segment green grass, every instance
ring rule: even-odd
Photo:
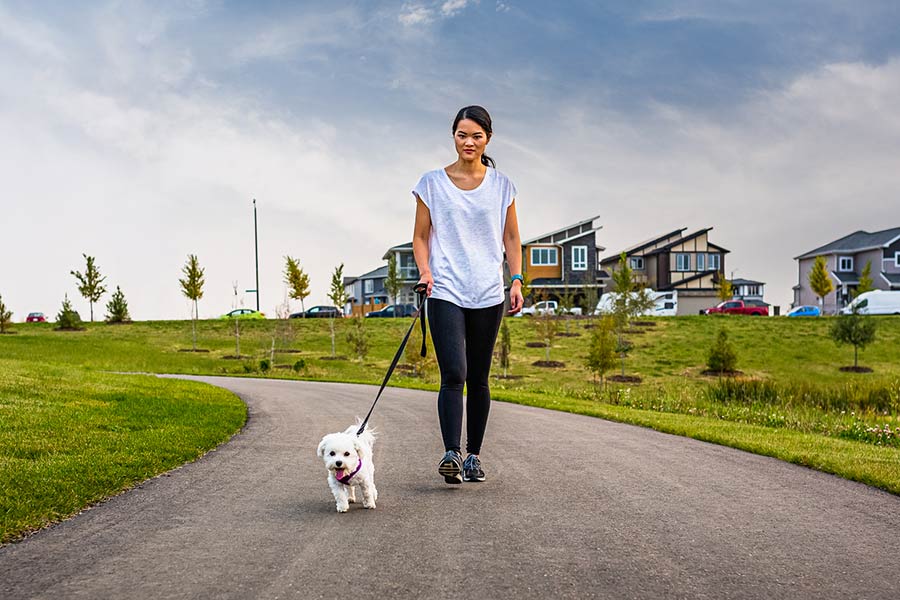
[[[86,506],[123,491],[137,483],[199,457],[235,433],[244,423],[247,408],[233,394],[215,387],[193,382],[159,379],[151,376],[92,373],[73,367],[0,359],[0,492],[0,543],[76,513]]]
[[[231,434],[243,420],[243,409],[232,395],[202,385],[136,376],[111,375],[112,371],[260,376],[259,361],[270,356],[274,337],[278,351],[268,377],[379,384],[409,323],[410,319],[367,319],[370,352],[365,360],[324,360],[332,354],[328,321],[313,319],[286,322],[248,321],[241,323],[241,359],[225,358],[236,353],[233,323],[206,320],[198,323],[198,347],[210,352],[183,352],[192,346],[190,321],[140,322],[122,326],[87,324],[83,332],[57,332],[48,324],[15,325],[16,334],[0,336],[0,414],[5,424],[0,436],[0,473],[3,490],[4,531],[23,531],[74,512],[79,508],[198,455]],[[900,317],[878,318],[877,342],[860,354],[860,363],[875,369],[871,374],[842,373],[837,368],[852,363],[852,348],[836,346],[827,335],[831,319],[699,317],[663,318],[627,338],[636,345],[625,362],[625,373],[643,379],[639,385],[611,384],[600,391],[583,365],[590,333],[584,320],[568,320],[569,330],[579,336],[556,338],[549,358],[566,363],[564,368],[546,369],[531,364],[545,358],[545,349],[525,347],[536,338],[530,318],[509,319],[512,342],[511,379],[493,379],[492,388],[495,399],[593,415],[730,446],[802,464],[900,494]],[[703,376],[705,356],[719,329],[725,327],[738,352],[738,368],[745,374],[733,382]],[[390,385],[435,390],[439,380],[432,353],[423,377],[397,370]],[[209,434],[181,426],[201,417],[189,408],[209,402],[232,417],[212,419]],[[173,429],[164,437],[132,423],[156,417]],[[351,355],[344,336],[351,323],[337,321],[337,355]],[[96,490],[72,491],[78,477],[90,483]],[[93,466],[109,460],[110,473],[95,475]],[[133,436],[135,452],[123,451],[125,436]],[[146,417],[122,416],[132,409],[149,411]],[[22,516],[29,505],[35,508],[30,521]],[[16,428],[5,428],[6,419],[16,418]],[[297,373],[289,367],[299,360],[304,366]],[[179,406],[163,408],[165,397]],[[150,442],[159,436],[167,440],[156,446]],[[70,429],[71,437],[57,437]]]

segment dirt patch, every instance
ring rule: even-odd
[[[497,374],[496,379],[507,380],[515,380],[522,379],[525,377],[521,375],[498,375]]]
[[[554,361],[540,360],[532,363],[533,367],[534,366],[549,368],[560,368],[565,367],[565,363],[558,361]]]
[[[546,343],[542,342],[528,342],[524,345],[529,348],[544,348],[546,347]]]
[[[252,359],[253,357],[249,355],[226,355],[221,357],[222,359],[229,360],[233,360]]]
[[[300,353],[304,352],[302,350],[294,349],[276,349],[275,352],[277,354],[293,354]]]
[[[16,334],[19,332],[15,331],[2,331],[4,332],[0,332],[0,334],[7,335]]]
[[[178,352],[203,353],[208,353],[211,351],[208,349],[203,349],[199,348],[197,349],[178,349]]]
[[[285,369],[285,370],[294,368],[291,366],[293,365],[282,365],[278,364],[280,365],[276,365],[272,368],[277,369]]]
[[[630,325],[637,327],[653,327],[657,326],[657,322],[647,321],[633,321]]]
[[[638,376],[624,375],[611,375],[606,378],[606,381],[618,382],[623,383],[641,383],[642,379]]]
[[[855,367],[853,366],[844,366],[839,368],[841,372],[864,373],[872,373],[874,370],[868,367],[860,366]]]
[[[54,329],[54,331],[72,332],[81,331],[85,331],[85,328],[67,328],[59,327]]]
[[[562,332],[557,334],[560,337],[580,337],[581,335],[580,333],[572,332],[568,333]]]
[[[700,374],[705,376],[724,377],[735,377],[745,375],[742,371],[738,370],[728,371],[723,371],[703,370]]]
[[[350,360],[345,356],[340,355],[331,357],[333,356],[320,357],[319,360],[330,361],[334,360],[335,361],[345,361]]]
[[[642,335],[646,333],[646,331],[642,329],[630,328],[626,329],[622,331],[627,334],[631,334]]]

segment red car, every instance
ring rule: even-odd
[[[711,314],[723,313],[727,314],[741,314],[755,316],[768,316],[769,312],[768,306],[765,302],[753,301],[731,300],[718,304],[717,306],[705,309],[704,314]]]
[[[32,312],[27,315],[26,321],[27,323],[38,322],[47,322],[44,314],[40,312]]]

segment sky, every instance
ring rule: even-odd
[[[310,275],[312,292],[305,305],[324,304],[333,271],[342,263],[344,275],[359,275],[381,266],[386,249],[411,240],[415,205],[410,191],[422,173],[454,162],[451,123],[459,107],[477,103],[490,110],[495,131],[488,152],[517,186],[520,230],[525,240],[596,215],[604,257],[667,230],[713,227],[709,240],[728,249],[727,275],[764,281],[767,301],[786,307],[798,278],[795,256],[860,229],[872,232],[900,225],[900,3],[889,1],[770,0],[597,1],[441,0],[326,2],[123,1],[55,2],[0,0],[0,295],[18,322],[33,310],[56,316],[66,295],[85,319],[90,311],[70,271],[84,271],[83,253],[94,257],[110,291],[121,286],[134,320],[190,318],[190,305],[177,283],[189,254],[196,254],[207,278],[199,316],[213,318],[238,305],[256,307],[254,277],[253,199],[258,205],[260,308],[272,317],[285,299],[284,256],[291,255]],[[94,309],[96,320],[103,317],[109,294]]]

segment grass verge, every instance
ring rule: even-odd
[[[139,482],[198,458],[237,432],[246,420],[246,407],[236,396],[222,389],[195,382],[160,379],[151,376],[93,373],[72,367],[29,364],[21,361],[0,360],[0,481],[0,543],[8,542],[30,531],[75,514],[87,506],[124,491]]]

